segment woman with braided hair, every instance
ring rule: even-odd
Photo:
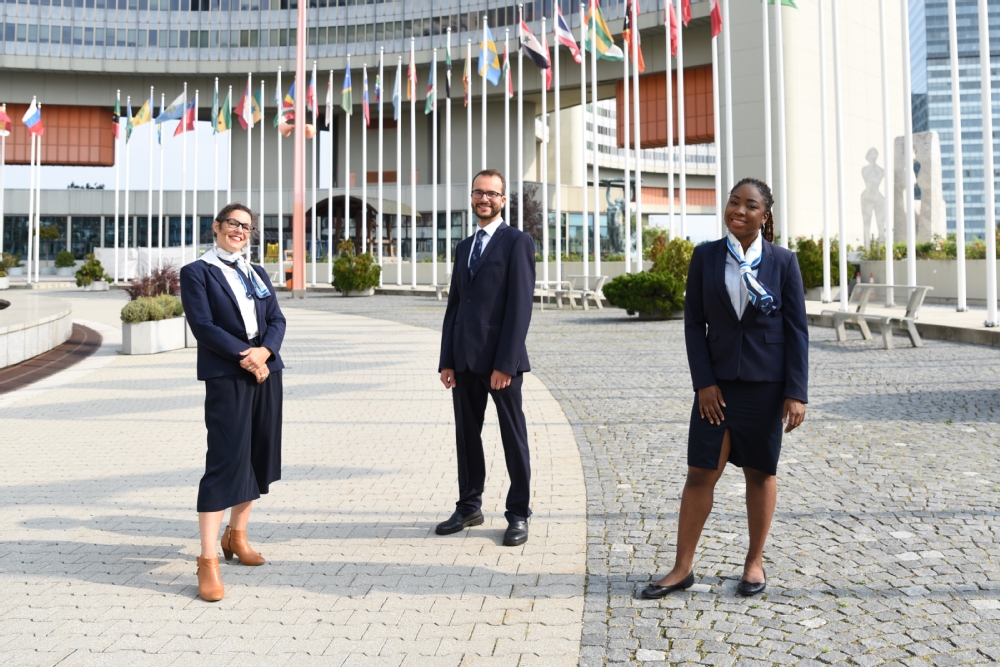
[[[695,392],[688,440],[688,472],[681,503],[675,563],[671,572],[642,591],[642,597],[654,599],[694,585],[693,561],[697,544],[713,503],[713,491],[728,462],[742,468],[746,481],[746,497],[750,540],[738,592],[746,596],[760,594],[766,587],[763,552],[777,499],[776,471],[783,435],[803,423],[807,398],[808,364],[808,335],[802,279],[794,252],[773,244],[773,198],[767,183],[746,177],[732,189],[725,210],[726,238],[696,247],[689,268],[684,318],[687,353]]]

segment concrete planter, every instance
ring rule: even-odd
[[[683,320],[685,311],[681,310],[665,314],[658,310],[651,313],[638,312],[638,320],[642,321],[661,320]]]
[[[375,288],[371,287],[366,290],[358,291],[351,291],[341,292],[342,296],[349,297],[364,297],[373,296],[375,292]]]
[[[56,276],[71,276],[75,275],[76,270],[75,266],[73,267],[56,267]]]
[[[7,269],[7,272],[10,277],[20,277],[24,276],[24,266],[19,266],[17,267],[12,267]]]
[[[56,275],[56,271],[55,267],[49,266],[40,266],[39,269],[39,276],[43,275],[47,276]]]
[[[153,321],[135,324],[123,323],[122,336],[122,353],[128,355],[152,354],[184,348],[185,344],[185,317],[176,317],[167,320]]]
[[[90,285],[87,286],[83,289],[86,291],[108,291],[110,287],[108,281],[92,281]]]
[[[185,348],[198,348],[198,343],[185,317]]]
[[[958,293],[957,270],[957,260],[918,260],[916,262],[916,281],[918,285],[926,285],[934,287],[934,291],[928,292],[927,303],[955,303]],[[987,282],[986,259],[966,260],[967,299],[970,305],[983,306],[986,301]],[[876,283],[885,283],[885,261],[861,261],[862,280],[867,282],[869,274],[872,274]],[[895,260],[894,265],[894,283],[900,285],[905,284],[907,273],[906,260]],[[997,269],[1000,269],[1000,260],[997,260]]]
[[[823,289],[821,286],[810,288],[805,290],[805,301],[822,301],[822,295]],[[839,286],[831,286],[831,301],[839,301]]]
[[[9,277],[5,276],[0,277],[0,290],[4,290],[9,289],[10,284]]]

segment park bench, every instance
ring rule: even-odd
[[[837,340],[841,342],[846,342],[846,323],[850,322],[856,324],[860,330],[864,340],[872,340],[869,324],[878,325],[882,338],[883,349],[893,349],[893,331],[898,329],[909,337],[912,347],[922,347],[922,341],[916,328],[915,323],[927,293],[934,288],[927,286],[907,286],[866,283],[855,284],[848,303],[854,303],[856,307],[850,311],[823,310],[821,315],[830,315],[833,319]],[[878,290],[900,294],[909,292],[906,308],[902,315],[894,313],[873,313],[866,310],[872,298]]]
[[[449,294],[450,290],[450,285],[447,284],[443,285],[434,285],[437,300],[441,301],[443,298],[447,298]]]
[[[568,281],[564,281],[554,291],[554,295],[557,300],[557,304],[561,307],[562,299],[566,298],[569,302],[571,308],[575,308],[575,300],[579,299],[584,310],[589,310],[589,302],[593,302],[598,309],[603,309],[603,297],[602,288],[607,279],[605,275],[593,276],[570,275]],[[593,288],[589,287],[593,283]]]

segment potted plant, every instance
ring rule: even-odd
[[[75,263],[75,258],[72,252],[66,251],[60,251],[56,256],[55,261],[56,275],[61,276],[70,276],[74,275]]]
[[[654,264],[649,271],[618,276],[603,287],[603,294],[610,304],[625,309],[629,315],[638,314],[640,319],[681,319],[683,315],[686,276],[694,247],[692,243],[683,239],[674,239],[668,243],[662,235],[655,238],[649,255]]]
[[[168,294],[162,294],[154,297],[139,297],[126,304],[121,310],[121,319],[123,323],[122,340],[122,353],[130,355],[139,354],[153,354],[185,347],[185,320],[183,316],[183,307],[179,298]]]
[[[6,273],[10,277],[18,277],[23,276],[23,267],[20,262],[20,254],[12,254],[3,252],[0,261],[4,264]]]
[[[333,266],[334,279],[332,285],[345,296],[370,296],[374,294],[374,289],[379,283],[381,270],[370,253],[366,253],[359,256],[355,255],[354,244],[352,240],[343,240],[338,246],[339,255]]]
[[[46,225],[39,228],[38,236],[41,241],[48,241],[49,252],[51,252],[51,243],[59,240],[61,236],[59,229],[54,225]],[[40,275],[56,275],[56,268],[53,266],[40,266],[39,271]]]
[[[78,287],[82,287],[88,291],[107,291],[109,288],[110,277],[105,272],[99,260],[97,260],[94,254],[88,254],[84,263],[76,273],[76,283]]]

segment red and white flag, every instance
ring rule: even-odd
[[[637,55],[636,59],[639,73],[643,73],[645,69],[645,65],[641,47],[641,42],[638,31],[633,31],[632,26],[632,0],[627,0],[626,4],[622,36],[626,46],[627,56],[632,57],[632,41],[633,37],[637,40],[636,49]]]
[[[719,0],[709,0],[712,38],[715,38],[721,33],[723,20]]]
[[[545,82],[545,87],[546,91],[551,90],[553,73],[553,67],[548,67],[544,70]],[[547,57],[549,53],[547,41],[547,34],[542,34],[542,47]]]
[[[582,58],[579,47],[572,34],[557,4],[556,28],[555,30],[557,41],[568,49],[577,64],[581,63]]]

